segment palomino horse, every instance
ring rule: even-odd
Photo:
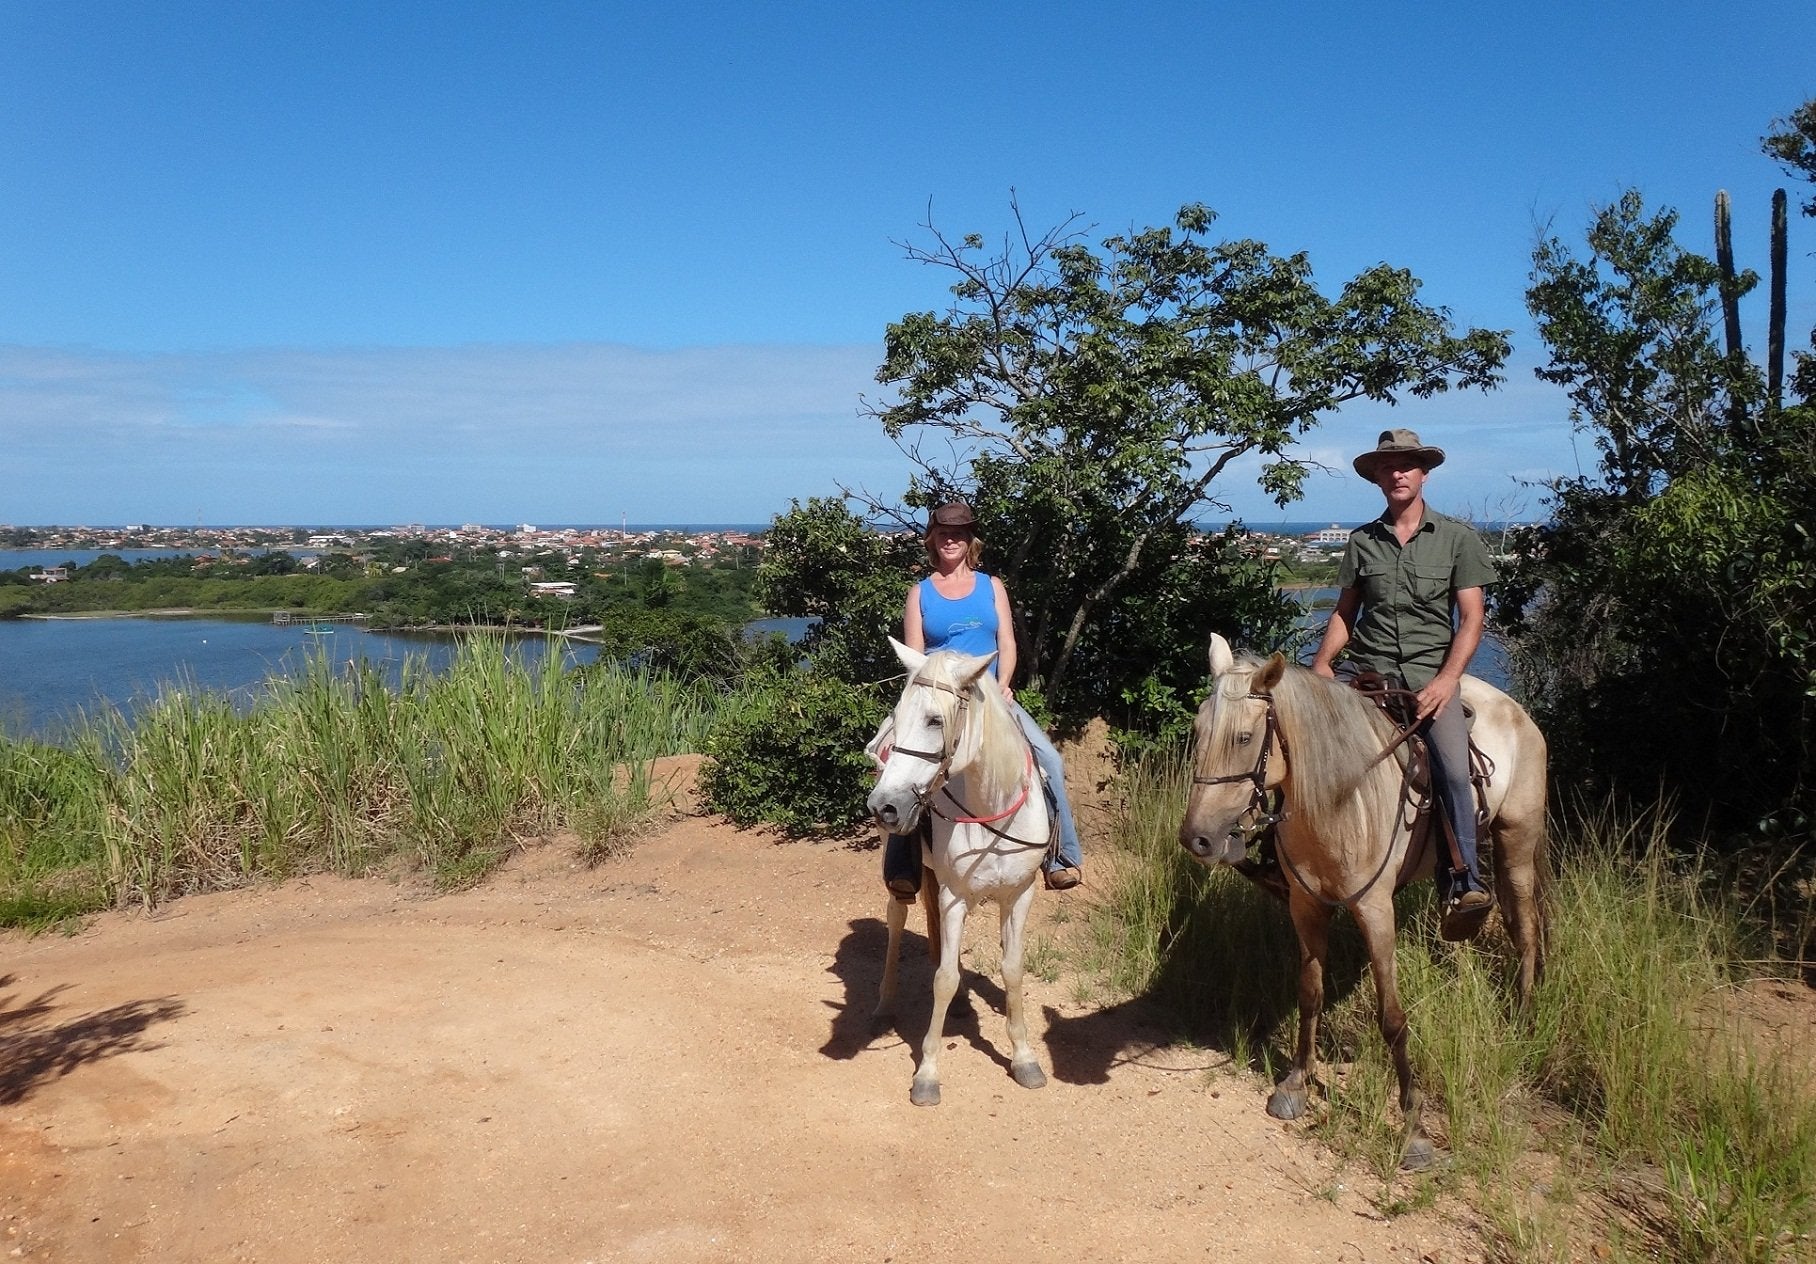
[[[1405,1126],[1402,1159],[1408,1169],[1429,1166],[1436,1152],[1422,1125],[1407,1049],[1407,1024],[1396,984],[1394,887],[1431,871],[1429,855],[1421,861],[1403,790],[1402,761],[1408,756],[1391,721],[1361,693],[1287,662],[1282,655],[1236,660],[1224,638],[1213,635],[1209,654],[1214,686],[1196,716],[1194,781],[1179,839],[1204,864],[1242,861],[1250,838],[1272,820],[1265,801],[1278,790],[1276,850],[1288,875],[1289,908],[1300,944],[1300,1025],[1294,1063],[1268,1100],[1268,1114],[1290,1120],[1303,1114],[1314,1069],[1315,1041],[1324,995],[1323,973],[1333,910],[1347,905],[1363,935],[1376,987],[1379,1027],[1393,1057]],[[1472,736],[1494,769],[1485,800],[1501,916],[1519,957],[1518,992],[1524,1006],[1541,969],[1543,930],[1538,888],[1545,844],[1546,752],[1544,737],[1516,702],[1484,681],[1465,676],[1461,695],[1474,713]]]
[[[910,833],[926,811],[933,817],[929,865],[936,880],[939,931],[932,1012],[910,1096],[915,1105],[936,1105],[940,1099],[938,1060],[946,1015],[959,984],[959,958],[965,917],[981,902],[994,899],[1001,911],[1001,955],[1013,1078],[1023,1087],[1040,1088],[1047,1080],[1029,1043],[1023,1001],[1024,928],[1049,837],[1049,809],[1030,750],[989,668],[995,656],[973,657],[943,650],[925,656],[891,639],[910,678],[893,713],[892,749],[867,804],[885,830]],[[879,1013],[887,1013],[895,998],[896,964],[907,907],[890,900],[887,962]]]

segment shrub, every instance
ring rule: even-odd
[[[701,784],[707,805],[741,825],[768,823],[795,834],[852,828],[864,819],[872,765],[863,752],[886,708],[873,690],[810,670],[769,677],[743,698],[723,703],[708,738]]]

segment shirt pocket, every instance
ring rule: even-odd
[[[1365,606],[1391,601],[1396,584],[1396,570],[1392,565],[1374,564],[1359,567],[1354,584],[1360,589]]]
[[[1414,565],[1408,568],[1407,582],[1412,598],[1422,605],[1448,611],[1452,590],[1452,569],[1447,566]]]

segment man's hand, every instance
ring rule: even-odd
[[[1416,693],[1419,720],[1423,721],[1435,715],[1458,694],[1460,687],[1460,678],[1451,676],[1439,675]]]
[[[1335,680],[1336,676],[1333,666],[1327,662],[1314,661],[1309,669],[1315,674],[1327,679]]]

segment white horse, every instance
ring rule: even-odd
[[[1050,812],[1030,750],[989,668],[996,656],[971,657],[948,650],[924,655],[890,639],[910,678],[893,712],[891,742],[868,806],[884,830],[912,833],[926,811],[932,818],[929,867],[937,883],[938,940],[932,1012],[910,1098],[918,1106],[940,1102],[938,1059],[946,1015],[958,987],[960,949],[966,916],[984,900],[995,900],[1001,911],[1001,953],[1013,1079],[1026,1088],[1041,1088],[1047,1080],[1029,1043],[1023,1000],[1023,962],[1026,920],[1049,839]],[[878,1013],[888,1013],[894,1002],[897,958],[907,906],[890,900],[888,955]]]

